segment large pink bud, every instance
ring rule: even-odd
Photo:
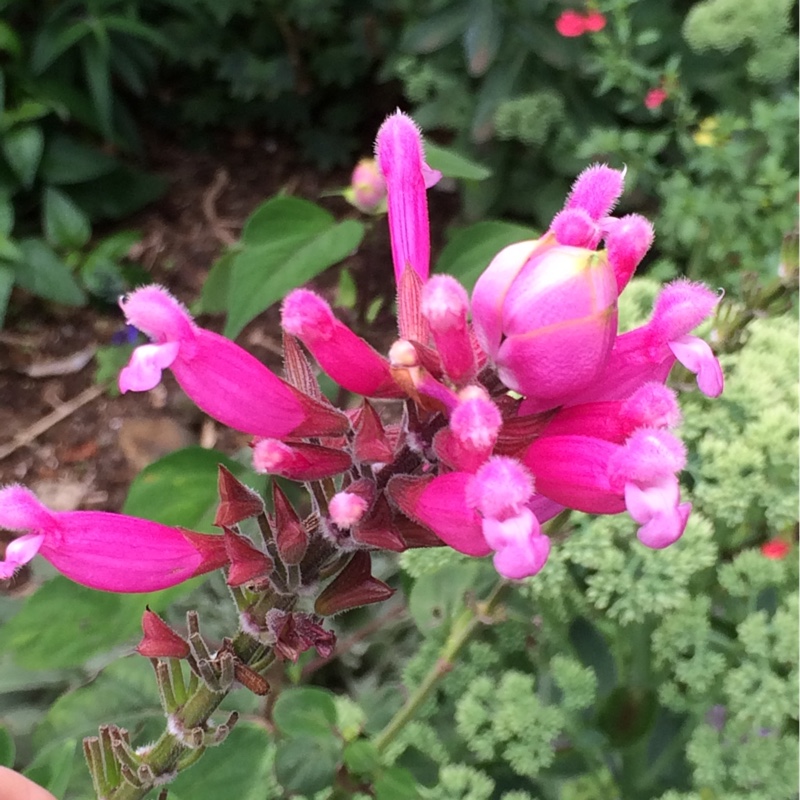
[[[505,385],[527,397],[533,412],[560,406],[573,393],[590,385],[606,364],[617,330],[617,287],[614,272],[604,253],[556,243],[552,236],[541,239],[513,244],[498,253],[476,283],[472,299],[473,322],[478,341],[494,362]]]

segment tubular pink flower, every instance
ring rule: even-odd
[[[562,404],[576,392],[590,386],[604,368],[613,344],[617,325],[617,295],[614,274],[604,255],[580,248],[550,244],[550,240],[511,245],[498,254],[477,282],[473,294],[473,323],[478,340],[497,366],[498,374],[505,385],[527,397],[529,413],[546,410]]]
[[[468,487],[467,502],[478,510],[484,518],[503,519],[519,514],[533,494],[533,479],[528,469],[515,459],[504,456],[496,456],[489,459],[478,471]]]
[[[507,579],[518,580],[533,576],[541,570],[549,555],[551,544],[550,539],[541,533],[539,521],[529,508],[523,508],[518,515],[503,520],[491,519],[483,519],[482,530],[487,543],[494,551],[493,563],[498,573]]]
[[[352,460],[347,452],[317,445],[299,442],[285,443],[273,438],[263,438],[253,444],[253,467],[257,473],[277,475],[291,480],[300,481],[318,480],[342,473],[352,467]]]
[[[51,511],[42,504],[30,490],[17,484],[0,488],[0,528],[30,532],[11,542],[4,562],[0,562],[0,577],[9,578],[23,564],[31,560],[37,552],[68,578],[89,588],[122,593],[150,592],[174,586],[193,577],[224,566],[227,562],[223,537],[200,534],[125,515],[95,511]]]
[[[703,340],[687,334],[713,312],[720,298],[705,286],[685,280],[679,280],[664,287],[657,299],[651,320],[643,326],[618,336],[603,371],[592,384],[565,401],[568,406],[599,400],[624,400],[645,382],[665,382],[676,360],[698,376],[698,385],[701,391],[711,397],[717,397],[723,390],[724,382],[721,366],[708,345]],[[520,413],[530,413],[525,401],[520,409]],[[530,403],[531,412],[537,409]]]
[[[609,262],[613,268],[617,283],[618,293],[622,292],[652,244],[654,237],[654,230],[652,224],[642,216],[635,214],[631,214],[618,219],[608,220],[605,242]]]
[[[551,224],[550,230],[554,233],[559,244],[590,249],[596,248],[602,237],[602,232],[598,223],[590,217],[588,213],[580,208],[565,208],[556,215]]]
[[[388,362],[366,342],[336,318],[327,302],[314,292],[298,288],[285,297],[282,307],[282,325],[284,330],[302,341],[317,360],[324,371],[341,386],[349,391],[369,397],[402,397],[402,392],[393,380]]]
[[[633,519],[641,525],[637,536],[648,547],[660,548],[672,543],[683,533],[691,508],[690,504],[681,504],[679,485],[676,475],[685,465],[685,451],[681,442],[665,430],[639,429],[622,445],[587,436],[575,435],[542,436],[531,444],[523,460],[534,476],[538,493],[565,506],[589,513],[615,514],[627,509]]]
[[[573,435],[590,436],[621,444],[638,428],[673,428],[680,424],[681,417],[675,393],[660,383],[651,382],[643,385],[624,401],[600,401],[581,404],[560,409],[553,417],[542,432],[542,436]]]
[[[400,511],[412,520],[432,530],[450,547],[467,555],[478,557],[488,555],[491,551],[483,536],[481,520],[474,508],[467,502],[467,491],[473,476],[463,472],[452,472],[432,479],[396,476],[390,480],[387,489],[390,498]]]
[[[402,112],[398,111],[388,117],[379,130],[376,141],[376,156],[387,187],[388,212],[395,276],[398,286],[405,267],[410,265],[424,282],[428,279],[430,265],[430,237],[426,189],[434,185],[442,175],[431,169],[424,162],[423,144],[421,133],[411,118]]]
[[[303,394],[275,375],[254,357],[228,339],[210,331],[197,327],[186,309],[162,287],[153,285],[137,289],[119,302],[128,322],[148,335],[154,343],[136,348],[128,365],[120,372],[119,385],[121,392],[148,390],[158,384],[162,369],[170,367],[179,384],[200,409],[229,427],[254,435],[278,437],[339,434],[347,430],[348,422],[342,413]]]
[[[625,172],[613,169],[604,164],[595,164],[585,169],[578,177],[574,183],[565,205],[565,209],[582,209],[591,219],[596,222],[607,216],[615,206],[623,190]]]
[[[429,279],[423,288],[422,295],[421,312],[427,321],[446,374],[457,385],[462,385],[474,377],[476,370],[476,361],[467,321],[469,309],[469,298],[467,292],[456,279],[446,275],[435,275]]]

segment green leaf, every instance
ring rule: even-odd
[[[4,726],[0,726],[0,766],[13,767],[16,753],[16,748],[13,736]]]
[[[240,722],[221,746],[208,749],[198,763],[189,770],[182,772],[170,786],[170,799],[174,791],[177,796],[194,800],[221,800],[226,797],[235,800],[263,800],[279,796],[272,772],[275,749],[268,733],[263,727],[247,722]]]
[[[349,772],[355,775],[364,776],[369,776],[378,770],[381,765],[381,760],[380,755],[372,742],[365,739],[358,739],[347,744],[344,750],[344,762]]]
[[[147,604],[156,612],[164,609],[175,599],[188,593],[204,579],[199,578],[161,592],[133,595],[120,595],[93,590],[73,583],[61,575],[46,582],[27,598],[20,611],[0,628],[0,650],[12,653],[15,662],[20,666],[39,670],[78,666],[99,653],[106,653],[116,646],[135,639],[138,635],[141,615]],[[68,607],[69,615],[63,614]]]
[[[15,216],[13,203],[9,197],[5,195],[0,195],[0,235],[10,236],[13,229]]]
[[[44,192],[42,213],[43,217],[43,228],[48,242],[55,248],[66,250],[73,250],[82,248],[89,240],[91,236],[91,225],[89,219],[68,196],[59,190],[52,187],[47,187]]]
[[[211,314],[227,312],[228,306],[229,288],[234,260],[238,251],[234,250],[228,250],[213,264],[203,284],[201,296],[197,303],[193,306],[192,310],[194,314],[205,313]]]
[[[477,181],[483,180],[490,177],[492,173],[490,169],[464,156],[452,149],[430,144],[426,141],[425,148],[426,162],[433,169],[441,171],[443,176],[452,178]]]
[[[111,172],[119,166],[117,160],[94,148],[83,144],[71,137],[64,135],[55,135],[48,139],[41,162],[41,177],[47,184],[65,185],[79,183],[95,179]]]
[[[70,269],[46,243],[39,239],[28,239],[20,242],[19,247],[23,255],[23,262],[15,266],[17,283],[31,293],[49,300],[67,305],[82,306],[86,301],[86,295],[75,279]]]
[[[498,252],[508,245],[517,242],[536,238],[537,234],[533,229],[515,224],[497,221],[483,221],[455,232],[442,251],[436,265],[436,271],[448,273],[455,277],[470,291],[475,282]]]
[[[0,19],[0,50],[8,53],[14,57],[18,57],[22,50],[22,43],[16,32],[5,22]]]
[[[2,329],[4,322],[11,293],[15,280],[15,273],[13,268],[6,264],[0,264],[0,329]]]
[[[337,224],[329,214],[313,204],[290,197],[277,197],[267,202],[251,218],[243,232],[244,248],[234,259],[228,296],[229,313],[224,332],[226,336],[233,338],[255,317],[293,289],[304,284],[327,268],[350,254],[360,243],[364,233],[364,225],[354,220],[346,220]]]
[[[25,99],[17,105],[12,108],[6,110],[3,114],[1,128],[8,129],[20,124],[32,122],[41,119],[49,114],[52,109],[49,104],[37,100]]]
[[[285,690],[280,694],[273,708],[273,720],[281,732],[289,736],[313,736],[330,737],[336,723],[337,715],[333,696],[328,691],[314,687],[300,687]]]
[[[25,188],[30,188],[35,179],[43,150],[44,138],[41,129],[35,125],[20,125],[2,134],[2,145],[4,154],[11,169]]]
[[[85,75],[93,102],[99,128],[105,137],[109,139],[114,139],[113,122],[113,95],[111,85],[111,77],[109,55],[107,42],[97,35],[98,30],[94,29],[95,36],[84,40],[81,47]]]
[[[157,686],[153,677],[153,672],[148,660],[136,655],[117,660],[104,669],[91,683],[61,696],[51,706],[42,722],[35,731],[34,742],[42,748],[46,743],[65,739],[70,740],[80,739],[87,735],[96,735],[97,727],[111,721],[133,732],[149,724],[151,734],[163,724],[163,716],[159,702]]]
[[[452,41],[462,33],[470,22],[471,9],[464,3],[462,6],[426,18],[407,29],[401,40],[401,50],[414,53],[432,53]]]
[[[93,219],[104,218],[115,219],[128,216],[160,196],[166,188],[168,182],[163,178],[121,164],[116,169],[93,180],[74,186],[71,190],[72,199]]]
[[[31,68],[34,74],[42,74],[53,62],[90,32],[91,28],[88,22],[83,19],[77,19],[73,24],[60,28],[55,25],[45,25],[40,28],[33,45],[31,61]]]
[[[502,38],[503,32],[501,20],[495,9],[495,4],[488,0],[474,0],[471,10],[471,20],[464,36],[464,46],[468,71],[471,76],[478,77],[484,74],[492,64],[497,54]]]
[[[21,252],[15,242],[8,238],[4,235],[0,233],[0,261],[13,262],[17,262],[21,261],[23,257]]]
[[[75,764],[75,755],[78,749],[78,739],[71,739],[52,743],[38,752],[34,760],[23,773],[35,783],[58,797],[63,796],[69,783]]]
[[[312,795],[332,786],[337,770],[341,749],[341,742],[335,738],[302,737],[288,739],[278,744],[275,760],[275,776],[286,791],[304,795]]]
[[[426,634],[433,629],[451,621],[464,607],[466,592],[475,586],[475,580],[478,569],[475,561],[461,563],[445,566],[434,572],[422,576],[413,584],[409,599],[409,610],[419,630]]]
[[[419,788],[412,774],[401,767],[391,767],[383,772],[374,784],[375,800],[415,800],[420,797]]]
[[[182,526],[203,532],[214,532],[213,519],[218,500],[217,487],[218,465],[223,464],[240,480],[256,489],[263,489],[264,478],[215,450],[193,446],[172,453],[148,466],[139,473],[131,485],[123,509],[123,513],[146,518],[169,525]]]

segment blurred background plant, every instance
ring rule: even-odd
[[[728,291],[712,332],[726,371],[726,392],[711,404],[696,392],[683,395],[690,463],[682,480],[696,508],[684,540],[664,552],[643,551],[621,519],[558,518],[552,558],[540,576],[507,589],[489,605],[491,570],[444,549],[375,559],[377,576],[399,590],[389,603],[336,618],[339,647],[331,660],[306,655],[273,671],[274,704],[239,691],[227,702],[246,716],[222,748],[211,750],[170,788],[170,797],[215,800],[220,797],[493,800],[785,800],[797,798],[797,135],[796,6],[792,1],[597,0],[574,9],[554,0],[357,0],[230,0],[40,0],[0,1],[0,319],[13,287],[65,305],[112,299],[138,277],[124,261],[137,236],[124,229],[128,215],[161,192],[165,182],[147,172],[148,135],[171,136],[193,147],[218,147],[220,133],[245,132],[267,159],[266,134],[326,170],[368,153],[378,121],[398,103],[409,108],[434,142],[429,160],[444,172],[461,205],[436,265],[470,286],[499,248],[542,231],[577,173],[594,159],[629,168],[623,210],[644,213],[657,225],[655,252],[624,297],[623,324],[629,329],[647,316],[658,281],[683,273]],[[0,763],[17,765],[64,800],[90,796],[79,740],[112,718],[141,742],[155,736],[163,720],[149,665],[131,653],[145,602],[180,629],[187,608],[198,608],[209,639],[232,627],[223,579],[217,576],[144,598],[104,595],[50,577],[29,598],[0,597]],[[196,309],[225,315],[231,337],[285,293],[360,247],[372,224],[365,218],[340,220],[315,203],[281,194],[259,205],[209,275]],[[210,531],[219,461],[261,492],[265,481],[225,454],[194,446],[147,466],[131,487],[125,512]],[[338,283],[339,304],[375,319],[379,292],[346,262]],[[81,629],[56,624],[66,607]],[[262,264],[281,265],[263,281]]]

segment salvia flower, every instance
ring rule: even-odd
[[[302,436],[311,432],[334,434],[347,430],[347,420],[341,413],[305,395],[277,376],[253,356],[225,337],[197,326],[185,308],[161,286],[145,286],[133,292],[121,300],[120,304],[128,322],[149,336],[154,343],[136,348],[127,367],[119,375],[119,391],[148,391],[159,383],[163,369],[170,368],[181,387],[199,408],[222,423],[242,432],[267,437]]]
[[[386,194],[386,185],[376,160],[371,158],[364,158],[358,162],[352,173],[350,185],[344,192],[345,199],[356,208],[364,213],[373,214],[379,213],[384,209]]]
[[[0,562],[0,579],[9,579],[18,568],[39,554],[71,580],[94,589],[124,593],[149,592],[167,588],[225,565],[228,561],[222,537],[201,534],[125,515],[98,511],[52,511],[44,506],[30,490],[18,485],[9,485],[0,490],[0,528],[26,533],[9,543],[4,561]]]
[[[122,302],[128,320],[149,335],[153,343],[139,348],[119,379],[123,389],[151,389],[167,367],[201,408],[227,424],[254,435],[253,462],[257,471],[308,484],[312,512],[302,519],[273,482],[274,515],[261,519],[264,552],[230,527],[263,511],[261,500],[224,477],[218,523],[223,525],[230,584],[272,585],[278,594],[317,588],[320,563],[341,565],[317,597],[314,610],[323,616],[387,598],[393,590],[372,575],[370,551],[445,544],[471,557],[491,557],[498,573],[514,581],[536,575],[547,562],[552,543],[541,526],[566,508],[596,514],[628,513],[637,524],[639,541],[651,548],[665,547],[682,537],[692,505],[682,501],[679,478],[687,460],[684,447],[673,431],[682,420],[676,394],[664,384],[677,361],[695,374],[701,390],[712,397],[722,392],[722,371],[709,346],[692,332],[712,314],[720,298],[706,286],[681,279],[665,287],[657,298],[651,320],[636,330],[617,334],[617,301],[653,242],[653,225],[639,214],[613,215],[624,188],[625,171],[593,164],[577,178],[563,206],[541,239],[514,243],[497,254],[476,283],[471,297],[451,276],[430,275],[430,239],[426,190],[438,177],[425,164],[421,134],[411,119],[399,111],[387,119],[377,135],[376,156],[386,187],[400,336],[383,355],[340,321],[323,297],[302,288],[289,293],[282,306],[287,382],[231,342],[198,327],[178,302],[157,286],[138,290]],[[365,398],[342,414],[325,401],[300,343],[340,387]],[[19,526],[32,533],[10,544],[7,563],[17,564],[48,548],[43,526]],[[572,12],[559,19],[564,36],[600,30],[606,22],[602,14]],[[289,627],[284,650],[292,656],[314,643]],[[264,637],[265,619],[251,613],[248,623]],[[182,575],[196,573],[192,552]],[[366,400],[402,401],[402,413],[389,403]]]

